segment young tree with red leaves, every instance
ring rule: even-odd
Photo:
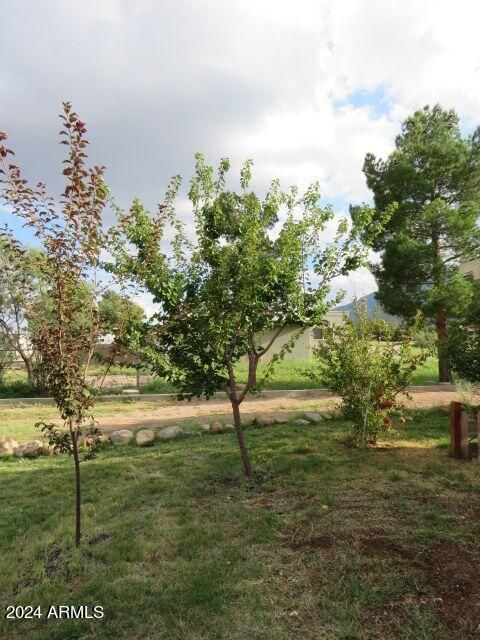
[[[45,187],[41,182],[33,189],[24,178],[18,166],[10,162],[12,151],[5,146],[6,134],[0,131],[0,200],[13,214],[24,221],[24,226],[30,227],[41,244],[46,259],[40,265],[49,300],[49,313],[37,307],[38,299],[33,296],[27,301],[28,313],[35,315],[35,332],[32,338],[34,346],[41,355],[45,386],[54,398],[64,426],[67,430],[67,437],[53,424],[38,423],[49,436],[50,442],[58,449],[72,451],[75,467],[76,509],[75,544],[79,546],[81,537],[81,495],[79,438],[83,429],[88,426],[93,429],[94,441],[96,432],[92,409],[114,356],[120,347],[122,328],[118,327],[117,337],[112,350],[112,357],[105,365],[104,375],[100,378],[96,389],[92,394],[87,384],[87,370],[100,336],[104,333],[98,306],[99,299],[106,286],[101,276],[101,253],[107,242],[107,236],[102,227],[102,215],[108,202],[108,189],[104,179],[104,167],[86,167],[86,126],[72,110],[70,102],[63,105],[61,137],[68,150],[63,171],[66,185],[59,203],[47,194]],[[5,230],[1,233],[3,243],[20,270],[24,267],[26,249]],[[127,316],[122,324],[126,328],[128,321]]]

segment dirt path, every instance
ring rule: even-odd
[[[157,428],[161,426],[189,422],[205,423],[216,419],[232,421],[230,402],[226,399],[215,398],[209,401],[195,400],[188,402],[172,402],[159,403],[155,408],[141,409],[137,411],[129,412],[128,416],[122,416],[117,413],[104,415],[98,419],[100,428],[105,432],[125,428],[131,429],[142,428]],[[310,392],[303,397],[251,397],[245,400],[242,406],[242,416],[246,421],[256,416],[266,416],[283,418],[293,413],[316,410],[321,411],[332,411],[339,401],[337,397],[321,395],[316,396]],[[411,400],[406,403],[409,407],[424,408],[436,406],[448,406],[451,401],[459,399],[456,391],[413,391]]]

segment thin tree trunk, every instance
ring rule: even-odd
[[[79,548],[81,539],[81,493],[80,470],[80,465],[78,451],[78,430],[73,430],[73,422],[71,419],[69,424],[70,428],[70,432],[72,440],[73,455],[74,459],[75,473],[76,495],[75,524],[75,545]]]
[[[28,382],[33,385],[35,384],[35,374],[33,362],[33,357],[28,355],[21,347],[19,341],[15,343],[10,342],[15,350],[23,361],[26,367],[27,373]]]
[[[227,391],[227,395],[230,400],[232,407],[235,429],[242,459],[244,469],[244,473],[247,477],[251,476],[253,472],[249,457],[248,450],[245,442],[243,428],[240,413],[240,405],[249,389],[251,388],[255,373],[258,359],[254,360],[253,355],[249,352],[249,374],[247,382],[244,389],[238,398],[235,376],[230,356],[227,352],[226,357],[226,362],[229,380],[229,391]]]
[[[446,315],[444,309],[437,314],[436,323],[436,328],[438,348],[438,360],[439,382],[451,382],[451,373],[449,368],[445,350],[445,343],[447,334],[446,323]]]
[[[247,447],[245,442],[243,428],[241,421],[239,403],[234,399],[230,397],[232,406],[234,422],[237,438],[244,468],[244,473],[247,477],[251,476],[253,472]]]
[[[437,347],[438,349],[438,369],[440,382],[451,382],[451,374],[449,370],[445,347],[447,332],[447,318],[445,308],[438,310],[436,318]],[[434,249],[435,258],[440,262],[442,261],[439,233],[437,229],[433,229],[432,237],[432,241]],[[440,287],[443,283],[439,270],[434,270],[434,283],[436,287]]]
[[[28,381],[30,384],[34,384],[35,380],[35,375],[33,370],[33,366],[29,358],[24,358],[24,362],[27,369],[27,375]]]

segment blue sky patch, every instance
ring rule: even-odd
[[[376,119],[388,115],[392,106],[392,101],[384,85],[378,85],[374,90],[360,89],[348,95],[343,99],[339,100],[334,100],[334,107],[339,108],[343,106],[352,106],[356,108],[368,107]]]

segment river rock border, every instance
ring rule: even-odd
[[[182,438],[187,435],[181,427],[174,425],[161,428],[155,432],[153,429],[141,429],[134,431],[127,429],[116,430],[107,435],[100,436],[104,442],[108,441],[114,445],[128,445],[135,441],[136,446],[143,447],[153,446],[157,440],[166,441]],[[33,458],[43,455],[52,455],[52,450],[50,446],[39,440],[34,440],[21,444],[9,436],[1,436],[0,441],[0,459],[14,456],[18,457]],[[282,424],[290,423],[296,426],[307,426],[321,423],[323,419],[327,419],[331,416],[312,412],[307,412],[281,419],[268,416],[255,418],[244,426],[267,427]],[[234,432],[236,428],[230,423],[225,423],[218,420],[208,423],[201,424],[198,435],[213,435]]]

